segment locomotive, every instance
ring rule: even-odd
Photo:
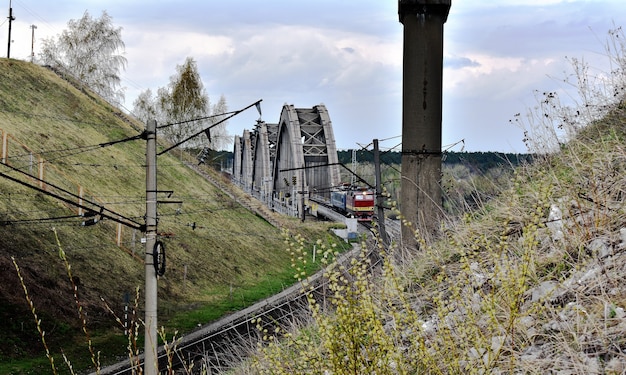
[[[331,205],[339,212],[351,218],[355,218],[359,221],[366,222],[370,222],[374,216],[375,194],[371,189],[359,188],[352,186],[345,186],[340,189],[331,192]]]

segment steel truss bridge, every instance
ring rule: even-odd
[[[252,130],[244,130],[242,136],[235,136],[232,181],[276,211],[294,216],[301,216],[309,204],[308,198],[311,194],[329,200],[331,188],[340,184],[340,168],[332,125],[327,109],[322,103],[311,108],[296,108],[292,105],[284,104],[278,123],[268,123],[259,120]]]
[[[236,136],[234,144],[234,158],[232,180],[253,195],[278,211],[297,217],[308,203],[308,194],[329,199],[331,187],[340,185],[340,167],[330,118],[324,105],[318,105],[311,108],[296,108],[292,105],[283,105],[279,123],[272,125],[259,120],[253,130],[245,130],[242,136]],[[280,293],[259,302],[241,311],[229,315],[184,336],[178,341],[174,355],[169,359],[165,347],[158,347],[159,368],[166,369],[169,362],[174,369],[179,369],[191,363],[205,364],[211,371],[227,371],[242,358],[233,348],[255,346],[259,339],[259,333],[254,322],[259,322],[264,327],[287,326],[294,321],[294,317],[307,313],[306,297],[300,285],[296,284]],[[102,369],[99,373],[105,375],[130,375],[138,371],[143,364],[143,354],[131,362],[127,360]],[[323,302],[332,292],[327,287],[327,280],[323,279],[323,270],[309,278],[309,284],[313,289],[316,298]],[[337,263],[350,267],[350,261],[362,251],[357,244],[354,249],[338,256]],[[368,257],[373,258],[372,266],[377,265],[379,260],[375,251],[376,245],[369,244]],[[332,210],[322,215],[332,215]]]

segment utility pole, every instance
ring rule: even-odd
[[[11,2],[11,0],[10,1],[9,13],[8,22],[8,42],[7,55],[7,59],[10,59],[11,36],[11,33],[12,21],[15,20],[15,17],[13,17],[12,7]]]
[[[251,107],[260,104],[260,100],[213,124],[208,128],[200,131],[170,147],[157,153],[156,148],[156,135],[157,127],[156,120],[149,120],[146,125],[146,184],[145,251],[145,316],[144,320],[145,330],[144,357],[144,375],[159,375],[157,353],[158,347],[157,324],[157,276],[158,256],[157,225],[157,156],[162,154],[199,135],[204,133],[209,129],[221,123]]]
[[[157,158],[156,149],[156,120],[148,120],[146,127],[146,137],[147,141],[146,152],[146,219],[145,284],[145,322],[144,367],[144,375],[158,375],[158,365],[157,350],[158,346],[157,331],[157,278],[155,264],[158,260],[154,254],[154,250],[156,245],[157,227],[157,183],[156,162]]]
[[[304,189],[305,185],[304,176],[305,169],[301,169],[300,174],[300,186],[301,200],[300,204],[301,210],[301,221],[304,222],[306,218],[305,203],[305,196],[306,192]]]
[[[442,216],[441,161],[442,117],[443,35],[443,26],[446,21],[451,5],[451,0],[399,0],[398,10],[399,20],[404,25],[403,38],[403,82],[402,121],[401,209],[403,217],[411,223],[410,227],[402,226],[402,234],[403,248],[410,252],[418,249],[418,243],[413,230],[420,229],[420,235],[428,239],[437,234]]]
[[[33,24],[29,27],[32,29],[31,48],[31,64],[34,60],[34,44],[35,34],[34,36],[35,31],[33,30],[37,29],[37,26]]]
[[[357,158],[357,151],[358,150],[354,149],[352,151],[352,171],[357,172],[357,167],[358,163]],[[356,184],[356,177],[357,176],[353,175],[351,177],[351,186],[357,185]]]
[[[378,223],[380,239],[387,250],[389,242],[386,230],[382,192],[381,170],[380,165],[380,161],[379,140],[374,138],[373,143],[373,147],[375,170],[375,179],[376,177],[375,188],[376,200]]]

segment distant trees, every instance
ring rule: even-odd
[[[81,19],[69,21],[65,30],[56,38],[47,38],[43,40],[43,46],[39,56],[40,63],[65,70],[104,98],[116,104],[124,100],[124,92],[121,86],[120,71],[125,68],[127,61],[122,54],[125,46],[121,34],[121,27],[115,28],[110,17],[105,10],[99,18],[93,18],[86,11]]]
[[[226,100],[223,94],[215,105],[211,106],[208,94],[204,88],[198,69],[196,61],[189,56],[182,65],[177,65],[175,74],[170,77],[169,85],[158,89],[155,97],[150,89],[141,93],[133,103],[133,114],[140,120],[144,122],[155,118],[158,124],[174,124],[171,126],[163,128],[163,135],[172,142],[176,143],[210,126],[221,119],[219,115],[228,111]],[[203,134],[199,137],[191,140],[185,147],[195,147],[208,146],[214,149],[219,149],[228,144],[226,122],[212,128],[209,134]],[[217,117],[206,118],[213,115]]]
[[[501,187],[505,185],[511,179],[514,168],[526,163],[532,163],[534,159],[534,154],[518,154],[495,152],[455,152],[451,151],[444,153],[442,175],[443,202],[445,211],[451,214],[459,214],[470,208],[478,207],[497,195]],[[382,186],[394,201],[400,196],[400,176],[401,152],[392,152],[381,153]],[[357,151],[357,169],[352,171],[371,184],[375,185],[375,178],[372,152],[364,149]],[[352,150],[339,150],[338,155],[339,162],[352,169]],[[342,181],[349,182],[352,175],[342,169]],[[397,202],[400,209],[402,202]]]
[[[458,152],[450,151],[444,153],[443,164],[448,165],[452,165],[461,164],[469,166],[475,171],[483,173],[493,168],[500,166],[517,166],[523,163],[533,162],[533,154],[519,154],[495,152]],[[395,164],[399,165],[401,162],[401,153],[392,151],[381,153],[381,164]],[[373,163],[373,153],[367,150],[357,150],[357,159],[359,163]],[[339,162],[347,166],[351,164],[352,150],[338,150],[338,156]]]

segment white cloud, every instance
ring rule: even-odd
[[[168,77],[175,72],[175,66],[183,63],[186,57],[193,57],[197,60],[233,53],[234,49],[232,38],[224,36],[215,36],[194,32],[187,32],[183,31],[171,32],[167,30],[158,31],[142,31],[135,30],[125,33],[126,53],[129,63],[127,74],[139,81],[154,79],[158,77]]]
[[[206,71],[237,88],[250,87],[262,87],[268,91],[291,90],[296,92],[313,90],[319,87],[336,88],[349,86],[373,78],[368,74],[373,67],[382,66],[398,67],[401,62],[393,51],[399,48],[395,45],[369,36],[324,29],[283,25],[263,29],[262,33],[250,29],[233,36],[232,47],[227,54],[207,56],[198,59],[206,67]]]
[[[464,57],[475,63],[458,69],[444,69],[444,92],[449,92],[460,97],[469,97],[476,96],[478,92],[487,97],[492,96],[504,96],[509,97],[520,93],[524,89],[528,89],[528,84],[542,79],[546,74],[554,69],[555,60],[551,58],[533,59],[527,59],[520,57],[502,57],[479,54],[470,54]]]
[[[13,0],[18,21],[14,23],[12,56],[26,59],[30,54],[30,24],[37,23],[35,50],[41,37],[57,35],[71,18],[79,18],[87,8],[94,17],[106,9],[116,25],[122,26],[129,66],[124,74],[127,103],[131,103],[140,91],[162,87],[187,56],[195,57],[207,91],[213,100],[223,93],[232,109],[240,108],[262,97],[264,120],[276,121],[285,102],[304,107],[324,102],[331,114],[339,147],[352,147],[355,141],[364,142],[399,134],[401,118],[402,56],[402,25],[398,21],[397,4],[392,1],[366,0],[361,2],[321,0],[313,4],[286,0],[274,1],[261,5],[251,0],[235,0],[224,2],[192,0],[149,2],[145,1],[63,0],[52,2],[40,0]],[[444,142],[451,143],[464,137],[469,150],[523,150],[520,134],[504,125],[512,115],[534,104],[533,90],[559,90],[564,84],[558,80],[569,67],[565,56],[579,57],[583,56],[602,72],[604,66],[597,62],[606,30],[612,27],[611,19],[623,14],[623,0],[454,0],[444,31]],[[237,135],[243,127],[251,128],[257,115],[245,113],[230,121],[229,130]],[[6,40],[6,29],[0,28],[0,40]]]

